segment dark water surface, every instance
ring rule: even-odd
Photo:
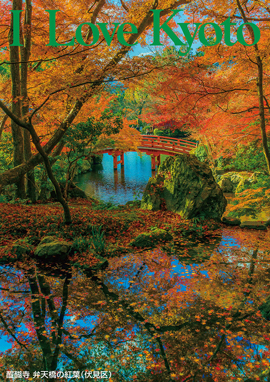
[[[187,377],[191,371],[198,374],[198,381],[208,380],[214,374],[220,378],[220,364],[223,371],[221,381],[233,381],[237,365],[241,364],[237,377],[242,378],[257,365],[261,373],[266,367],[257,361],[265,359],[268,349],[266,337],[270,327],[269,323],[261,317],[252,314],[250,306],[257,306],[256,295],[250,295],[240,310],[242,316],[250,319],[240,321],[229,327],[233,314],[230,309],[240,307],[245,295],[237,296],[238,284],[244,289],[251,264],[252,250],[241,250],[237,240],[224,231],[222,237],[217,237],[214,242],[192,247],[192,253],[202,251],[211,256],[215,265],[210,262],[196,264],[196,260],[186,262],[181,259],[181,251],[169,255],[160,249],[125,255],[119,258],[110,259],[108,268],[98,274],[86,274],[82,267],[61,270],[61,266],[48,266],[47,272],[36,263],[19,264],[19,268],[2,264],[0,275],[1,287],[0,325],[2,354],[0,366],[0,375],[6,376],[8,370],[24,370],[33,376],[36,371],[58,370],[60,374],[55,380],[78,381],[75,372],[84,373],[88,370],[112,373],[111,381],[133,381],[135,376],[140,381],[182,381],[182,372]],[[218,347],[225,330],[229,330],[213,369],[198,367],[198,362],[204,364]],[[253,271],[257,278],[263,270],[260,264],[264,254],[260,253],[258,264]],[[258,291],[264,292],[265,277],[258,284]],[[90,379],[87,374],[80,374],[80,380]],[[240,262],[232,261],[237,251]],[[166,368],[168,358],[170,362],[170,373]],[[22,377],[15,380],[28,380]]]

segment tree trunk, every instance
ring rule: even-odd
[[[11,18],[11,23],[9,35],[9,45],[10,55],[11,69],[12,91],[12,104],[11,108],[14,115],[21,119],[21,102],[19,98],[21,94],[20,87],[20,66],[19,47],[15,46],[10,46],[13,42],[13,14]],[[13,157],[14,167],[21,165],[24,161],[24,149],[22,128],[16,124],[12,119],[11,121],[12,135],[13,137],[14,153]],[[23,174],[16,180],[16,198],[24,199],[26,197],[25,188],[25,178]],[[13,10],[22,10],[22,0],[13,0]]]
[[[47,194],[48,190],[47,183],[47,175],[46,168],[42,174],[41,179],[41,184],[39,193],[38,198],[39,201],[44,202],[47,200]]]
[[[70,212],[68,204],[64,198],[63,197],[60,186],[53,174],[52,168],[49,160],[48,156],[42,147],[40,143],[40,140],[33,126],[31,124],[27,126],[31,136],[34,144],[41,156],[42,156],[45,167],[49,178],[54,186],[58,201],[60,202],[63,208],[64,212],[65,223],[70,225],[72,221]]]
[[[27,197],[30,198],[33,203],[35,203],[37,199],[36,198],[36,185],[35,178],[34,169],[32,169],[26,174],[27,184]],[[24,157],[26,161],[28,160],[32,157],[31,148],[30,134],[26,131],[24,131]]]
[[[28,80],[28,62],[30,57],[31,51],[31,31],[32,9],[31,0],[26,0],[25,7],[24,31],[24,35],[22,43],[24,46],[20,47],[21,57],[21,85],[22,105],[22,119],[29,114],[29,101],[27,88]],[[34,169],[29,171],[26,175],[27,181],[27,197],[29,197],[33,203],[36,202],[36,189],[35,180]],[[24,130],[24,158],[27,162],[32,156],[31,148],[30,133],[26,130]]]
[[[50,366],[52,361],[53,355],[50,341],[44,333],[46,332],[45,319],[45,315],[40,303],[39,294],[39,289],[35,272],[35,268],[30,268],[27,275],[30,288],[31,292],[31,302],[35,329],[41,350],[42,350],[44,366],[44,370],[50,371]],[[44,300],[45,301],[44,297],[40,297]]]
[[[261,56],[259,51],[258,44],[255,44],[254,47],[256,58],[258,72],[257,79],[257,87],[259,102],[260,126],[261,133],[262,139],[263,151],[265,156],[268,172],[270,176],[270,154],[269,150],[268,145],[266,130],[265,114],[264,107],[264,103],[263,80],[263,64]],[[237,1],[238,8],[245,23],[248,23],[248,20],[245,13],[243,8],[239,0]],[[254,32],[251,26],[247,24],[247,27],[253,43],[255,39]]]
[[[42,173],[42,182],[38,198],[38,200],[44,201],[47,200],[47,184],[46,186],[47,181],[47,177],[46,168],[43,175]],[[62,142],[60,142],[56,149],[51,156],[52,156],[53,159],[50,160],[51,167],[57,160],[57,158],[56,157],[60,155],[62,150],[64,147],[64,143]]]
[[[1,137],[5,126],[6,120],[7,122],[8,117],[9,116],[5,115],[2,120],[0,124],[0,140],[1,142]]]
[[[261,59],[259,55],[257,55],[256,60],[257,58],[258,72],[257,85],[259,101],[260,124],[260,127],[262,139],[263,151],[265,156],[268,172],[270,176],[270,154],[269,150],[267,137],[266,130],[265,114],[264,107],[264,103],[263,82],[263,64]]]
[[[44,153],[49,154],[61,139],[80,111],[82,107],[88,99],[92,97],[104,82],[105,78],[107,78],[109,73],[113,70],[122,59],[128,53],[132,46],[125,46],[120,48],[120,50],[116,52],[114,57],[107,63],[90,87],[81,97],[74,102],[74,105],[70,111],[62,121],[54,134],[48,143],[44,147]],[[21,177],[42,162],[42,157],[39,153],[31,157],[27,162],[5,172],[0,175],[0,189],[7,185],[16,183]],[[143,19],[138,27],[138,31],[136,34],[132,34],[128,40],[128,44],[133,44],[140,36],[148,26],[152,25],[153,21],[153,16],[150,10]],[[164,10],[160,13],[161,16],[165,16],[173,9],[180,5],[186,4],[187,0],[178,0],[171,7]],[[0,106],[5,113],[12,119],[13,117],[6,105],[0,100]],[[156,10],[158,3],[153,6]],[[21,125],[23,128],[23,121],[21,121]],[[45,103],[39,107],[44,106]]]

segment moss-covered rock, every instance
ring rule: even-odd
[[[46,236],[42,238],[39,244],[47,244],[53,242],[57,240],[57,238],[53,236]]]
[[[116,245],[110,244],[106,246],[106,251],[104,255],[107,258],[117,257],[127,253],[130,252],[130,248],[119,246],[118,244]]]
[[[94,271],[102,270],[106,268],[107,268],[108,264],[108,260],[101,256],[97,254],[95,254],[95,258],[100,261],[96,264],[97,265],[91,267],[91,270]]]
[[[52,236],[48,236],[43,238],[41,242],[37,247],[34,253],[37,258],[44,259],[51,261],[65,261],[70,253],[72,247],[72,243],[65,241],[61,241],[57,239]]]
[[[257,174],[259,173],[252,173],[244,171],[241,172],[228,172],[222,175],[215,176],[217,177],[216,178],[223,191],[223,192],[227,192],[229,193],[234,192],[238,193],[243,191],[244,189],[248,188],[249,184],[256,183],[257,179]]]
[[[241,220],[236,218],[228,217],[223,217],[222,220],[223,223],[230,226],[240,226],[241,222]]]
[[[264,174],[260,172],[254,172],[248,179],[251,184],[256,183],[259,181],[260,176],[263,176]]]
[[[159,243],[168,241],[173,239],[172,235],[164,229],[160,229],[156,228],[149,232],[143,233],[138,235],[129,245],[141,248],[148,247],[154,247]]]
[[[257,221],[243,221],[240,226],[242,228],[252,229],[263,230],[267,230],[267,226],[266,226],[265,222]]]
[[[193,155],[181,155],[174,157],[169,157],[163,162],[159,168],[157,176],[150,178],[142,198],[141,209],[158,210],[162,208],[179,213],[183,218],[190,219],[196,217],[202,217],[208,219],[214,219],[219,220],[224,212],[227,204],[227,202],[219,186],[215,181],[210,168],[207,164],[201,162]]]
[[[151,177],[148,181],[146,188],[144,192],[140,207],[144,209],[155,211],[161,209],[163,195],[164,177],[165,176],[157,174],[155,177]]]
[[[79,187],[72,183],[69,188],[68,192],[68,196],[71,198],[79,198],[88,199],[88,197],[86,193],[81,189]]]

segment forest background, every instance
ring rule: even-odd
[[[3,21],[1,37],[2,55],[1,72],[2,90],[1,107],[2,111],[1,134],[1,145],[12,144],[14,148],[2,146],[2,151],[13,155],[2,159],[3,171],[0,178],[1,187],[16,183],[16,197],[36,199],[41,182],[34,179],[34,168],[44,160],[59,199],[65,209],[66,219],[70,220],[68,209],[49,168],[48,154],[58,158],[64,146],[63,136],[70,126],[75,126],[91,117],[108,125],[109,113],[113,110],[122,116],[123,130],[118,124],[123,139],[124,129],[135,134],[129,127],[138,125],[173,130],[179,128],[200,144],[211,164],[216,165],[215,161],[222,160],[225,166],[231,157],[231,168],[239,168],[239,160],[242,170],[263,168],[267,174],[270,170],[269,151],[267,141],[267,114],[269,110],[268,96],[264,89],[268,87],[268,38],[269,28],[268,7],[262,3],[249,7],[245,4],[231,2],[221,7],[211,3],[207,4],[186,1],[169,4],[154,4],[153,9],[165,8],[159,16],[169,15],[176,6],[185,9],[185,22],[222,23],[230,17],[231,23],[235,23],[235,27],[230,27],[233,38],[216,44],[213,35],[213,27],[205,28],[206,39],[205,44],[196,55],[181,56],[188,46],[171,47],[171,39],[163,32],[164,49],[157,53],[134,56],[130,55],[131,47],[121,46],[115,36],[109,48],[104,39],[93,46],[69,46],[76,27],[84,22],[106,22],[114,28],[113,22],[131,22],[137,25],[138,33],[129,35],[129,44],[139,41],[142,47],[147,45],[148,34],[152,27],[153,14],[149,9],[150,4],[142,5],[141,13],[134,15],[127,5],[105,4],[84,6],[78,2],[75,6],[66,4],[61,12],[57,12],[57,37],[62,47],[46,46],[48,35],[48,17],[44,10],[49,4],[43,3],[13,2],[13,10],[25,9],[21,19],[21,47],[13,46],[6,48],[13,39],[12,24],[10,10],[11,2],[3,2]],[[261,30],[261,42],[252,46],[244,46],[236,42],[236,30],[242,23],[255,22]],[[100,128],[87,143],[92,145],[92,150],[104,138],[117,131],[104,131]],[[254,29],[247,25],[244,32],[247,45],[254,42]],[[86,44],[92,42],[92,29],[82,28]],[[175,17],[168,24],[181,37]],[[259,165],[254,163],[254,149],[257,156],[263,155]],[[264,186],[268,179],[259,174],[260,182]],[[55,7],[61,11],[60,3],[55,2]],[[126,139],[127,150],[131,141]],[[50,113],[57,109],[57,115]],[[106,115],[101,118],[102,110]],[[115,121],[109,121],[111,127]],[[136,138],[133,145],[136,150]],[[248,152],[243,148],[248,145]]]

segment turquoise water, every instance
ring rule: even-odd
[[[129,152],[124,154],[125,166],[118,165],[117,171],[114,171],[113,166],[113,157],[108,154],[104,154],[103,157],[102,165],[94,165],[92,171],[78,176],[75,180],[78,186],[84,190],[88,194],[93,197],[107,202],[112,201],[117,204],[124,204],[137,198],[141,199],[144,190],[149,179],[153,173],[151,169],[151,157],[145,154],[139,155],[135,152]],[[161,162],[167,157],[163,154],[161,158]]]

